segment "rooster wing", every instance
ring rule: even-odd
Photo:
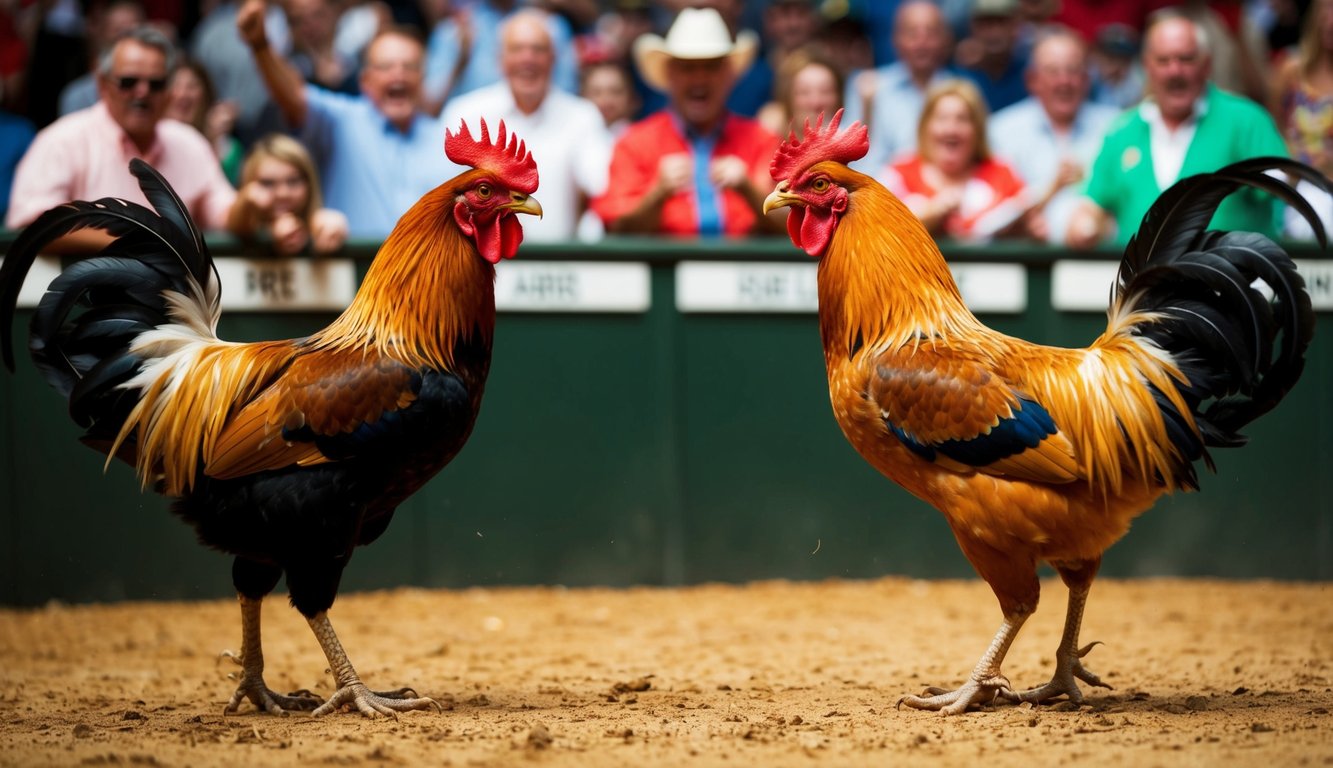
[[[867,396],[878,405],[885,428],[916,456],[954,471],[976,471],[1038,482],[1064,484],[1080,478],[1073,446],[1040,401],[1000,377],[983,361],[954,347],[942,350],[928,344],[887,350],[874,358]]]
[[[418,398],[423,375],[400,362],[362,351],[328,350],[296,357],[276,382],[235,414],[219,433],[213,446],[204,453],[204,473],[213,478],[228,479],[294,465],[310,466],[359,456],[402,430],[405,413]]]

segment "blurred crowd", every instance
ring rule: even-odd
[[[1081,247],[1127,239],[1151,201],[1177,178],[1257,155],[1288,154],[1333,175],[1333,0],[1233,0],[1173,3],[1150,0],[257,0],[187,3],[176,0],[0,0],[0,207],[6,227],[18,229],[60,202],[113,195],[143,201],[126,163],[141,156],[163,172],[204,228],[262,239],[280,253],[335,252],[348,237],[380,239],[419,196],[459,171],[443,154],[444,131],[504,124],[526,141],[540,167],[543,218],[525,226],[528,241],[596,240],[608,232],[744,236],[784,231],[785,212],[764,216],[772,153],[786,133],[841,108],[870,127],[871,148],[854,167],[886,184],[936,236],[977,243],[1010,237]],[[1313,238],[1308,225],[1269,200],[1236,198],[1214,221],[1291,238]],[[1333,228],[1333,199],[1307,186],[1305,190]]]

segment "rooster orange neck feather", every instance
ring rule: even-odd
[[[904,343],[917,334],[942,335],[983,328],[965,307],[952,274],[933,240],[906,206],[890,194],[874,194],[871,178],[833,162],[819,169],[850,191],[852,198],[819,265],[819,298],[821,331],[828,361],[846,360],[854,347]]]
[[[471,182],[476,170],[430,192],[405,213],[375,257],[353,302],[338,319],[313,339],[319,347],[346,348],[358,345],[372,346],[385,355],[413,366],[428,365],[452,371],[454,346],[457,341],[477,333],[480,342],[490,345],[495,325],[494,267],[478,255],[474,242],[460,231],[451,212],[457,193]]]

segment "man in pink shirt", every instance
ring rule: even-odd
[[[98,63],[98,101],[94,106],[65,116],[38,133],[16,169],[6,227],[22,228],[47,210],[74,199],[91,200],[111,196],[148,204],[127,166],[131,158],[140,157],[155,167],[171,183],[202,230],[223,229],[236,193],[224,176],[210,143],[190,125],[163,118],[167,103],[167,84],[176,61],[175,49],[167,38],[150,27],[140,27],[119,38]]]

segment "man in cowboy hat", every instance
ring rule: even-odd
[[[774,189],[767,170],[779,140],[752,120],[728,112],[725,102],[736,79],[752,62],[759,44],[753,33],[742,32],[734,42],[723,18],[712,8],[686,8],[677,16],[665,38],[645,34],[635,42],[634,57],[647,84],[668,94],[668,107],[630,126],[614,146],[606,193],[594,201],[594,209],[612,232],[721,235],[743,235],[761,231],[780,231],[783,217],[766,218],[762,212],[763,199]]]

